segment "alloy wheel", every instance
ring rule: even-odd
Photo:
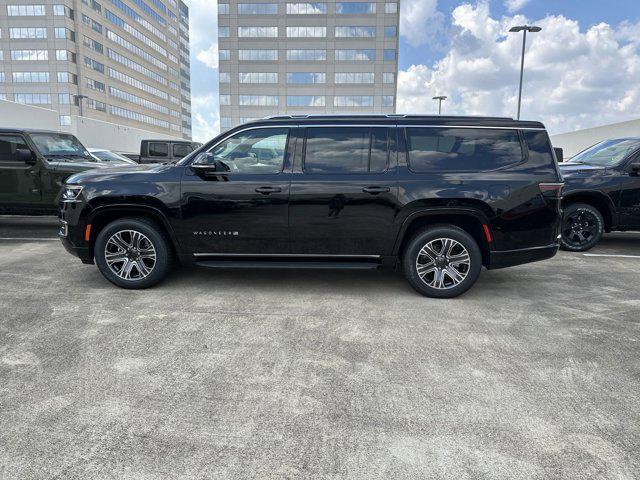
[[[565,218],[563,228],[563,236],[566,242],[575,247],[581,247],[591,242],[597,235],[599,222],[596,216],[591,212],[587,210],[578,210]]]
[[[462,244],[455,240],[450,238],[438,238],[428,242],[419,252],[416,259],[416,268],[418,275],[423,282],[430,287],[438,289],[447,289],[455,287],[464,281],[470,271],[471,263],[471,259],[468,251]]]
[[[106,262],[110,270],[121,279],[128,280],[139,280],[147,277],[153,270],[156,264],[156,251],[154,246],[147,236],[136,230],[121,230],[112,235],[106,243],[104,253]]]

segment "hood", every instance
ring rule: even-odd
[[[145,175],[164,172],[173,165],[167,164],[150,164],[120,165],[108,165],[101,168],[85,171],[75,174],[67,179],[67,184],[81,184],[87,182],[99,181],[108,179],[112,179],[116,177],[132,177],[133,179],[140,174],[145,174]]]
[[[575,174],[597,175],[605,172],[606,168],[601,166],[597,166],[584,164],[572,163],[560,163],[559,165],[561,173],[565,176]]]
[[[65,158],[47,158],[47,162],[50,167],[57,171],[74,172],[79,172],[92,169],[102,169],[108,167],[105,163],[94,161],[85,160],[77,158]]]

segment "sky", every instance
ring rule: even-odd
[[[431,97],[446,94],[449,98],[443,103],[443,114],[466,115],[516,116],[522,34],[507,33],[511,26],[527,24],[542,26],[542,32],[527,35],[522,110],[522,119],[543,121],[551,133],[561,133],[640,117],[640,8],[636,0],[401,0],[397,113],[437,114],[437,104]],[[194,140],[208,141],[219,132],[218,103],[217,4],[216,0],[187,0],[190,9],[193,130]]]

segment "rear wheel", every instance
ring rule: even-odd
[[[116,285],[124,288],[133,289],[148,288],[160,282],[168,273],[171,267],[171,251],[166,238],[162,231],[152,222],[145,219],[121,219],[108,224],[99,234],[95,242],[94,252],[96,263],[103,276]]]
[[[570,251],[587,251],[597,244],[602,238],[604,231],[604,220],[602,215],[598,209],[588,204],[576,203],[568,206],[564,211],[562,227],[561,248]]]
[[[482,255],[479,247],[473,237],[463,230],[455,226],[449,225],[440,225],[428,228],[418,233],[412,238],[404,252],[402,260],[405,276],[414,289],[423,295],[436,298],[451,298],[460,295],[468,290],[476,281],[479,276],[482,265]]]

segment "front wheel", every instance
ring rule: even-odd
[[[602,238],[604,231],[604,220],[599,210],[591,205],[580,203],[576,203],[568,206],[564,212],[562,226],[561,249],[571,251],[587,251],[597,244]]]
[[[414,289],[423,295],[435,298],[452,298],[460,295],[468,290],[478,279],[482,266],[482,255],[479,247],[473,237],[463,230],[455,226],[443,225],[428,228],[420,232],[413,237],[405,250],[402,260],[405,276]]]
[[[160,282],[168,273],[171,267],[171,251],[165,236],[161,230],[152,222],[145,219],[119,219],[107,225],[99,234],[95,242],[94,251],[96,263],[100,271],[106,279],[118,286],[129,289],[138,289],[150,287]]]

